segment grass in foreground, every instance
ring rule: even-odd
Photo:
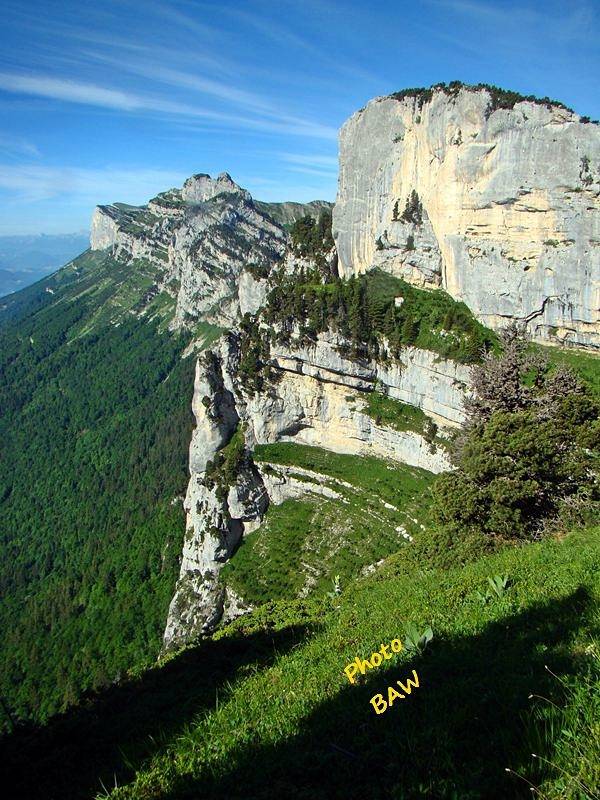
[[[236,621],[214,637],[141,678],[138,683],[111,689],[112,706],[106,698],[31,738],[15,738],[2,755],[13,768],[5,782],[18,775],[26,797],[92,797],[101,784],[121,786],[110,793],[112,800],[174,800],[178,798],[440,798],[481,798],[532,797],[529,780],[544,798],[592,798],[598,791],[598,745],[596,708],[599,696],[599,670],[593,647],[598,640],[600,577],[600,528],[563,538],[503,550],[459,569],[405,573],[402,559],[392,559],[375,575],[355,582],[333,600],[271,603]],[[366,658],[382,644],[404,634],[407,623],[433,628],[434,639],[423,653],[404,651],[385,668],[370,671],[361,685],[349,685],[342,669],[357,656]],[[420,688],[378,717],[368,699],[415,670]],[[491,599],[482,600],[491,576],[508,576],[507,588]]]

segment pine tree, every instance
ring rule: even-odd
[[[382,329],[385,335],[389,338],[395,331],[397,326],[396,321],[395,308],[393,304],[390,304],[385,314],[384,319],[382,325]]]
[[[401,330],[401,341],[405,344],[414,344],[418,337],[420,330],[420,324],[419,320],[411,316],[407,316],[404,320]]]

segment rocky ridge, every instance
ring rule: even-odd
[[[93,215],[90,241],[92,250],[111,250],[116,259],[128,263],[143,258],[156,268],[158,290],[167,292],[177,299],[173,327],[189,326],[199,319],[223,326],[231,326],[248,310],[257,308],[256,290],[259,283],[252,278],[252,274],[266,276],[283,258],[287,249],[287,236],[277,218],[286,220],[302,213],[317,214],[322,204],[271,204],[255,202],[247,191],[238,186],[226,172],[214,178],[204,174],[193,175],[181,188],[161,193],[145,206],[138,207],[121,204],[97,207]],[[259,292],[258,303],[265,299]]]
[[[321,265],[292,246],[284,228],[307,212],[314,216],[327,204],[268,204],[256,202],[228,176],[193,175],[181,189],[161,194],[142,209],[119,206],[99,208],[93,224],[92,247],[111,248],[118,258],[155,260],[163,285],[178,298],[173,326],[190,326],[199,317],[232,330],[197,361],[193,403],[196,425],[190,446],[190,479],[185,500],[186,530],[179,578],[169,611],[163,642],[166,649],[177,648],[246,608],[219,576],[243,536],[259,527],[269,505],[308,494],[334,496],[337,489],[321,475],[252,460],[255,446],[288,441],[357,456],[373,455],[438,473],[449,468],[443,437],[463,420],[463,398],[469,382],[469,367],[414,346],[391,347],[383,336],[379,355],[360,355],[334,326],[306,337],[299,326],[281,336],[261,317],[276,275],[307,276],[320,266],[332,278],[353,276],[377,268],[424,289],[442,288],[466,304],[489,327],[500,328],[512,319],[527,320],[536,339],[598,347],[598,271],[600,164],[597,129],[561,105],[518,100],[506,108],[485,88],[456,87],[375,99],[342,127],[338,199],[333,212],[334,247],[321,254]],[[419,409],[430,428],[394,427],[374,415],[368,399],[378,394]],[[248,318],[264,349],[244,366]],[[549,165],[554,157],[566,165],[563,175]],[[257,383],[255,373],[266,367],[265,378]]]
[[[301,480],[281,469],[271,470],[267,464],[255,464],[246,456],[238,462],[233,483],[225,486],[214,485],[210,477],[214,456],[230,447],[232,440],[241,430],[246,454],[250,454],[256,445],[290,441],[322,447],[334,452],[376,456],[439,472],[450,466],[443,446],[412,430],[396,430],[375,420],[365,411],[366,394],[375,390],[422,409],[444,431],[462,422],[462,397],[469,378],[468,367],[436,357],[432,352],[407,347],[398,363],[383,365],[374,360],[356,360],[341,355],[345,345],[339,335],[327,330],[310,346],[293,341],[289,346],[273,345],[270,354],[271,379],[266,391],[255,392],[241,384],[238,373],[243,344],[238,333],[224,335],[212,352],[201,357],[197,364],[193,403],[196,425],[190,447],[190,481],[185,503],[187,524],[180,575],[169,612],[164,640],[165,648],[176,647],[211,629],[222,617],[232,613],[228,589],[219,581],[219,573],[243,535],[257,529],[269,504],[311,493],[321,494],[331,490],[320,484],[318,475],[303,475]],[[237,613],[243,610],[238,599],[233,605]]]

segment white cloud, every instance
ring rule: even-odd
[[[110,57],[99,54],[93,54],[94,58],[100,61],[141,76],[172,86],[210,96],[228,104],[238,107],[245,113],[253,113],[258,118],[233,117],[240,125],[279,132],[293,133],[320,138],[336,138],[338,131],[322,124],[286,113],[265,98],[253,92],[249,92],[218,80],[161,65]]]
[[[282,159],[290,163],[306,166],[322,168],[324,170],[337,171],[338,167],[338,158],[334,156],[297,154],[289,153],[282,153],[281,155]]]
[[[138,94],[76,81],[40,75],[26,75],[10,73],[0,73],[0,88],[13,93],[20,93],[70,102],[124,111],[152,111],[169,114],[184,115],[194,117],[198,116],[220,121],[232,118],[230,116],[207,110],[199,109],[189,105],[163,99],[143,96]]]
[[[121,201],[136,203],[145,202],[157,193],[173,186],[181,185],[187,176],[174,171],[157,169],[122,169],[118,168],[94,169],[73,168],[68,166],[56,167],[47,167],[38,165],[15,166],[11,165],[0,165],[0,190],[8,191],[16,202],[24,202],[31,203],[66,196],[94,204]]]
[[[504,36],[509,30],[511,35],[530,35],[533,31],[542,42],[552,39],[558,42],[569,42],[574,40],[587,41],[595,41],[595,16],[593,8],[589,3],[575,0],[563,5],[561,13],[552,13],[546,9],[542,10],[538,7],[521,2],[500,6],[477,0],[428,0],[435,5],[443,7],[453,12],[467,17],[474,23],[493,28],[497,36]]]
[[[245,117],[232,113],[209,110],[179,102],[146,96],[91,84],[40,75],[29,75],[0,73],[0,88],[13,93],[23,93],[35,96],[129,112],[156,112],[162,114],[200,118],[220,123],[225,123],[234,128],[252,128],[266,132],[281,133],[327,139],[336,139],[337,129],[299,118],[283,115],[267,119]]]
[[[37,146],[23,138],[0,133],[0,156],[12,158],[16,156],[39,157],[40,153]]]
[[[240,9],[236,4],[231,3],[223,8],[223,12],[237,19],[247,26],[252,28],[264,37],[273,41],[278,45],[302,51],[324,64],[328,65],[330,70],[340,74],[372,82],[381,83],[378,79],[355,63],[341,59],[340,57],[329,54],[328,48],[322,46],[317,42],[300,36],[292,30],[273,21],[272,16]],[[316,20],[316,32],[322,26],[320,22]],[[351,46],[348,42],[347,50],[351,50]],[[340,36],[341,31],[337,31],[335,35]]]
[[[328,179],[335,179],[335,173],[331,171],[307,166],[291,166],[287,168],[291,172],[313,175],[321,177]]]
[[[10,92],[28,94],[90,105],[94,105],[121,110],[134,110],[145,106],[140,99],[119,90],[108,89],[94,85],[42,76],[29,76],[16,74],[0,73],[0,87]]]
[[[100,61],[141,76],[150,78],[166,84],[212,96],[224,101],[240,105],[250,110],[260,112],[267,112],[272,110],[271,103],[253,93],[245,91],[216,80],[160,65],[151,64],[111,57],[94,53],[93,57]]]

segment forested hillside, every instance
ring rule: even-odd
[[[161,294],[142,303],[151,267],[126,268],[102,254],[85,254],[56,275],[14,296],[0,319],[4,322],[0,336],[0,392],[2,457],[0,479],[0,624],[3,634],[0,644],[0,676],[5,706],[3,726],[8,724],[7,716],[44,718],[76,699],[83,689],[106,686],[130,667],[151,661],[158,653],[166,611],[175,580],[183,526],[182,497],[186,483],[186,456],[192,422],[190,409],[194,359],[181,357],[190,336],[165,331],[171,300]]]

